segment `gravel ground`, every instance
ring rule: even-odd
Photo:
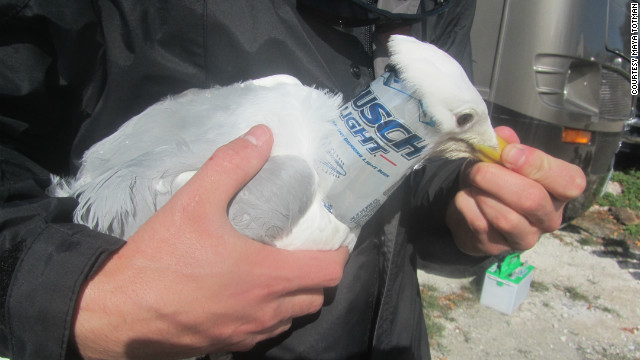
[[[624,248],[623,244],[609,243],[594,242],[590,247],[580,244],[583,235],[564,231],[545,235],[533,249],[522,254],[521,258],[536,267],[533,273],[533,282],[528,296],[512,315],[506,315],[480,304],[477,295],[457,306],[438,322],[444,325],[444,330],[432,340],[432,355],[434,359],[568,359],[636,359],[640,359],[640,253]],[[477,284],[479,280],[484,278],[484,271],[488,266],[488,262],[471,270],[451,267],[428,266],[427,272],[419,272],[420,282],[435,287],[442,296],[468,291],[470,284]]]

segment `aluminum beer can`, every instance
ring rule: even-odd
[[[327,177],[319,182],[328,189],[322,189],[325,196],[323,200],[325,208],[339,220],[352,228],[360,227],[370,218],[407,174],[420,162],[428,145],[423,137],[425,127],[433,127],[434,123],[425,110],[423,105],[414,92],[393,72],[386,72],[377,79],[365,90],[341,108],[338,117],[332,121],[336,132],[322,141],[322,151],[314,163],[319,177]]]

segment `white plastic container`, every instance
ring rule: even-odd
[[[519,254],[511,254],[501,263],[497,263],[492,266],[486,271],[480,300],[481,304],[499,311],[506,314],[511,314],[527,297],[529,292],[534,266],[523,263],[520,260]]]

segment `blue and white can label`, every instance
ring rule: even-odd
[[[417,164],[428,145],[425,139],[415,131],[416,128],[434,126],[420,101],[393,72],[387,72],[377,79],[364,91],[340,109],[339,116],[332,121],[336,131],[335,136],[325,139],[323,145],[324,153],[320,154],[316,162],[316,167],[320,176],[330,177],[330,188],[326,190],[325,207],[341,221],[351,227],[360,227],[371,217],[406,174]]]

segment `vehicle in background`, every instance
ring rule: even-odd
[[[620,155],[627,154],[631,155],[635,155],[637,163],[640,164],[640,97],[636,101],[634,110],[634,116],[629,120],[625,124],[622,136],[622,143],[619,152]]]
[[[494,126],[507,125],[515,130],[523,143],[536,147],[552,155],[580,166],[587,176],[588,184],[583,196],[569,203],[565,211],[565,222],[579,216],[590,207],[602,193],[612,171],[614,158],[620,146],[622,130],[631,116],[632,100],[630,89],[630,21],[628,0],[478,0],[471,38],[473,61],[473,78],[476,86],[487,103]]]

